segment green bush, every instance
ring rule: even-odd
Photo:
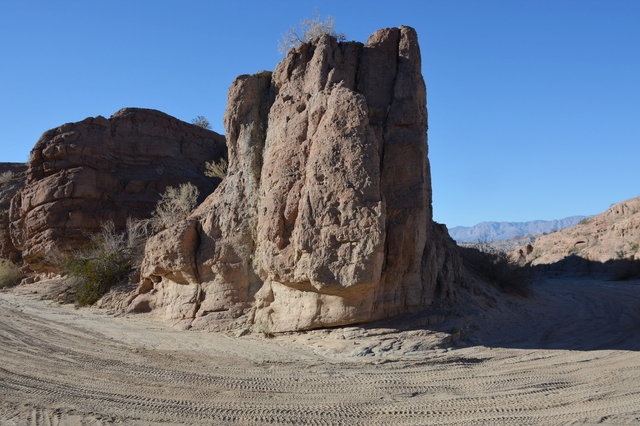
[[[116,232],[113,222],[107,222],[98,234],[92,236],[87,246],[83,249],[73,252],[64,259],[61,266],[64,274],[71,278],[75,292],[75,302],[78,307],[92,304],[109,291],[111,287],[124,281],[134,268],[135,255],[124,232],[120,233]]]
[[[106,222],[97,234],[91,236],[86,246],[63,257],[55,262],[70,280],[75,292],[75,302],[77,306],[92,305],[114,286],[124,282],[127,278],[141,263],[146,241],[152,233],[161,231],[187,216],[195,208],[199,191],[194,185],[188,183],[175,187],[168,187],[158,202],[150,219],[128,219],[126,232],[116,232],[113,222]]]
[[[17,285],[20,281],[22,277],[19,267],[14,264],[10,261],[5,259],[0,259],[0,288],[11,287]]]

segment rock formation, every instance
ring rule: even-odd
[[[328,35],[293,48],[273,72],[239,76],[230,87],[225,121],[229,158],[228,175],[214,193],[186,220],[152,238],[147,244],[138,296],[131,302],[131,310],[159,310],[186,327],[217,329],[228,327],[235,318],[272,331],[298,330],[368,321],[423,309],[436,298],[451,296],[461,267],[445,227],[432,222],[430,173],[427,155],[427,119],[426,100],[417,35],[411,27],[377,30],[366,43],[338,42]]]
[[[569,256],[575,255],[585,259],[597,262],[603,262],[619,259],[640,259],[640,197],[612,205],[606,212],[585,219],[576,226],[542,236],[533,243],[514,251],[511,255],[514,260],[531,265],[553,264]]]
[[[225,155],[224,137],[213,132],[181,121],[158,111],[126,107],[107,119],[100,116],[62,125],[43,134],[31,152],[25,186],[13,198],[10,211],[12,240],[22,252],[25,262],[35,271],[41,272],[54,269],[46,259],[51,252],[73,249],[84,243],[88,233],[96,231],[106,220],[111,220],[122,230],[128,217],[149,217],[157,200],[166,187],[188,182],[195,184],[204,196],[213,192],[219,180],[204,176],[204,163],[209,160],[216,160]]]
[[[9,229],[10,222],[9,219],[9,211],[11,199],[15,194],[25,183],[27,165],[22,163],[0,163],[0,259],[8,259],[14,262],[18,262],[21,257],[20,251],[16,249],[11,240]]]

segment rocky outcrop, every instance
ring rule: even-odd
[[[9,229],[10,225],[9,215],[10,201],[15,194],[24,184],[26,176],[27,165],[23,163],[0,163],[0,259],[8,259],[14,262],[19,262],[21,258],[21,253],[12,243]]]
[[[274,71],[238,77],[230,87],[225,122],[229,155],[229,170],[224,182],[188,219],[149,240],[141,273],[144,279],[130,308],[134,310],[156,310],[188,327],[215,329],[227,327],[235,320],[273,331],[299,330],[369,321],[423,309],[436,298],[452,296],[461,266],[445,227],[432,222],[430,170],[427,155],[427,119],[426,100],[417,35],[411,27],[380,29],[365,43],[339,42],[327,35],[292,49]]]
[[[533,243],[514,251],[511,255],[514,260],[531,265],[538,265],[553,264],[560,261],[569,256],[576,256],[591,261],[604,263],[611,260],[624,259],[640,259],[640,197],[612,205],[605,213],[584,219],[576,226],[542,236]]]
[[[51,253],[73,249],[84,243],[88,233],[96,231],[107,220],[113,221],[118,229],[123,229],[128,217],[149,217],[157,200],[166,187],[188,182],[194,183],[205,196],[213,192],[219,180],[204,176],[204,163],[209,160],[216,160],[225,155],[225,138],[213,132],[184,122],[155,110],[127,108],[119,111],[107,119],[101,116],[63,125],[44,133],[31,152],[25,186],[13,197],[10,213],[12,238],[15,246],[21,250],[25,261],[34,271],[42,272],[55,269],[46,259]]]

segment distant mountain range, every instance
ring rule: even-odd
[[[539,220],[524,222],[483,222],[470,227],[460,226],[454,227],[449,230],[451,237],[458,242],[496,241],[509,239],[521,235],[547,233],[574,226],[587,217],[585,216],[572,216],[566,218],[555,220]]]

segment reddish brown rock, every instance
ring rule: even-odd
[[[21,252],[12,244],[9,228],[10,223],[9,216],[9,211],[11,199],[15,194],[24,184],[26,176],[27,165],[22,163],[0,163],[0,259],[8,259],[14,262],[19,262],[21,258]]]
[[[56,251],[65,251],[79,246],[85,241],[87,233],[94,232],[107,220],[113,220],[119,230],[123,228],[128,217],[149,217],[157,200],[166,187],[188,182],[195,184],[204,196],[212,192],[220,180],[204,177],[204,162],[225,156],[225,138],[213,132],[181,121],[159,111],[126,107],[107,119],[100,116],[75,123],[69,123],[44,133],[31,152],[26,184],[11,201],[11,232],[14,243],[23,253],[24,260],[35,271],[42,272],[53,268],[46,260],[47,256]]]
[[[230,164],[226,179],[189,219],[151,239],[147,245],[139,292],[144,304],[185,325],[201,328],[226,328],[234,318],[274,331],[298,330],[368,321],[424,309],[436,298],[451,296],[461,268],[445,228],[432,222],[430,173],[427,155],[427,117],[425,88],[420,69],[421,61],[416,32],[408,27],[379,30],[365,43],[339,43],[328,35],[292,49],[274,72],[239,77],[230,88],[225,120]]]

